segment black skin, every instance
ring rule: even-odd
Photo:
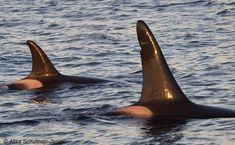
[[[22,79],[22,81],[28,79],[41,81],[39,82],[42,83],[43,88],[56,86],[64,83],[79,84],[92,84],[96,83],[107,82],[108,80],[90,77],[75,76],[71,76],[63,75],[58,72],[45,53],[36,43],[30,40],[26,41],[26,42],[29,47],[32,57],[32,68],[31,72],[26,78]],[[11,89],[27,89],[23,83],[13,83],[6,86]]]
[[[152,117],[177,118],[207,119],[210,118],[228,118],[235,117],[235,110],[221,108],[209,106],[199,105],[192,102],[188,99],[179,86],[171,72],[162,52],[154,36],[148,26],[142,21],[138,21],[136,26],[138,39],[141,49],[141,59],[142,63],[143,83],[140,101],[132,105],[119,109],[118,109],[109,115],[118,115],[122,114],[131,116],[139,113],[136,113],[135,107],[130,107],[132,106],[141,107],[149,109]],[[143,116],[148,116],[149,112],[143,112]]]
[[[233,110],[222,108],[210,106],[200,105],[194,103],[190,101],[184,102],[170,102],[166,101],[168,102],[154,102],[138,103],[132,105],[135,106],[144,106],[148,108],[155,114],[158,116],[171,116],[177,118],[184,118],[199,119],[218,118],[231,118],[235,117],[235,111]]]
[[[67,83],[68,84],[76,84],[80,85],[84,84],[88,84],[103,83],[108,82],[111,80],[107,80],[96,78],[89,77],[75,76],[71,76],[60,75],[56,76],[43,76],[35,78],[32,79],[40,81],[43,85],[43,87],[41,88],[54,87]],[[23,88],[25,87],[20,84],[13,84],[15,83],[7,85],[7,86],[9,89],[20,90],[25,89]]]

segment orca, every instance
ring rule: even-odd
[[[143,79],[142,90],[140,100],[132,105],[114,110],[112,115],[126,115],[136,117],[149,117],[178,118],[195,119],[220,118],[235,117],[235,111],[233,110],[215,107],[196,104],[189,100],[183,92],[176,81],[172,74],[161,50],[154,36],[149,28],[143,20],[138,20],[136,26],[139,43],[141,47],[140,55],[141,53],[142,69]]]
[[[109,81],[102,79],[89,77],[75,76],[69,76],[63,75],[56,70],[56,69],[47,56],[41,48],[34,42],[30,40],[27,40],[26,43],[28,46],[30,50],[32,57],[32,69],[30,74],[26,77],[13,83],[6,85],[10,89],[31,89],[42,88],[51,87],[55,85],[66,83],[87,84],[89,84],[103,82]]]

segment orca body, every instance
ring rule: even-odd
[[[65,83],[86,84],[96,83],[103,82],[107,81],[107,80],[89,77],[73,76],[68,76],[60,74],[56,69],[47,56],[44,52],[35,42],[28,40],[26,42],[30,49],[32,57],[32,69],[30,74],[26,77],[25,78],[15,82],[6,86],[11,89],[30,89],[43,88],[56,85]]]
[[[172,74],[169,68],[161,50],[158,44],[151,31],[146,24],[142,21],[137,21],[137,30],[138,40],[141,47],[142,72],[143,76],[143,83],[141,96],[140,100],[136,103],[132,105],[123,108],[117,109],[112,113],[117,114],[124,114],[129,116],[144,117],[164,117],[195,118],[212,118],[235,117],[235,111],[233,110],[214,107],[195,104],[188,99],[180,88],[178,84]]]

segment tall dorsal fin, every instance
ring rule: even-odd
[[[34,42],[30,40],[25,41],[30,49],[32,57],[32,68],[31,73],[25,78],[34,78],[40,76],[45,76],[60,75],[60,74],[56,69],[47,56],[39,46]]]
[[[136,28],[137,30],[138,40],[141,47],[141,57],[142,63],[143,83],[141,97],[139,102],[154,101],[152,100],[163,101],[168,101],[170,100],[175,101],[177,100],[181,101],[185,101],[189,99],[184,95],[184,94],[177,83],[172,74],[165,59],[159,46],[151,31],[148,27],[144,22],[140,20],[140,21],[137,22],[137,26]]]

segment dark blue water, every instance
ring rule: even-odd
[[[111,1],[107,0],[103,1],[54,0],[37,0],[33,1],[25,0],[0,0],[0,82],[1,86],[0,93],[0,144],[13,140],[27,144],[47,144],[51,142],[65,144],[176,144],[235,144],[235,119],[217,119],[156,122],[150,120],[121,117],[111,117],[100,115],[113,109],[131,104],[139,100],[141,89],[142,73],[132,73],[141,70],[140,54],[135,29],[136,20],[142,19],[147,22],[157,38],[170,67],[176,79],[189,98],[196,103],[235,109],[235,58],[235,1],[225,0],[199,0],[195,1],[187,0],[141,1],[133,0],[127,1],[121,0]],[[31,71],[31,55],[25,43],[27,39],[34,40],[42,47],[58,70],[63,74],[88,76],[111,79],[119,81],[89,86],[63,86],[53,89],[44,89],[17,91],[6,90],[2,85],[25,77]]]

